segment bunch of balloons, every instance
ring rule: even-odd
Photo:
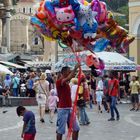
[[[78,51],[87,50],[98,52],[105,50],[108,45],[110,44],[114,49],[120,53],[125,53],[129,45],[134,39],[134,37],[130,36],[126,30],[118,25],[113,18],[113,14],[111,12],[107,11],[107,8],[106,3],[99,0],[94,0],[90,3],[89,3],[85,0],[43,0],[40,4],[38,10],[37,8],[36,14],[32,17],[31,18],[31,23],[36,29],[39,32],[44,36],[58,41],[60,46],[67,46],[72,48],[76,46],[79,48]]]

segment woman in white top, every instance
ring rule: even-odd
[[[98,112],[102,113],[102,103],[103,89],[103,82],[101,78],[98,82],[96,90],[96,100],[98,108]]]
[[[40,77],[40,79],[36,84],[35,86],[37,90],[37,93],[36,98],[38,103],[39,109],[40,120],[43,124],[45,122],[44,119],[45,111],[45,107],[48,99],[49,89],[49,83],[50,82],[46,81],[46,77],[44,73],[42,73]]]
[[[71,81],[71,83],[72,83],[70,87],[71,87],[71,95],[72,103],[74,103],[76,95],[76,93],[78,86],[78,79],[77,78],[73,78]]]

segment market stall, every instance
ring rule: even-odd
[[[104,61],[105,65],[105,70],[109,70],[124,71],[135,71],[137,66],[134,62],[125,57],[118,53],[114,52],[104,52],[106,51],[102,52],[96,53],[98,57]],[[77,63],[76,58],[77,57],[73,54],[69,55],[64,56],[64,58],[55,64],[55,69],[56,71],[60,71],[63,66],[68,66],[72,68],[73,68],[76,63]],[[82,52],[78,54],[78,56],[81,62],[82,68],[82,70],[91,70],[86,66],[85,61],[87,54],[91,53],[88,51],[85,52]]]

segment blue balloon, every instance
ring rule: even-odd
[[[109,40],[108,40],[104,38],[101,38],[97,40],[95,44],[94,44],[92,49],[94,50],[92,51],[99,52],[104,51],[109,44]]]
[[[78,0],[69,0],[70,5],[71,5],[74,12],[75,12],[79,11],[80,7],[81,4],[80,4]]]
[[[36,17],[31,17],[31,21],[30,19],[31,24],[34,24],[39,26],[40,27],[41,27],[43,23]]]
[[[55,15],[54,7],[52,2],[50,1],[46,1],[44,6],[45,8],[50,14]]]

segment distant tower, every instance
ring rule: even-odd
[[[39,52],[41,53],[42,44],[40,39],[39,38],[35,33],[34,35],[34,30],[30,24],[30,16],[34,15],[35,12],[33,8],[36,3],[36,0],[19,0],[19,2],[14,7],[16,14],[15,15],[11,17],[11,50],[14,52],[22,52],[20,53],[30,52],[28,51],[35,53],[33,52],[37,53]],[[43,51],[42,52],[43,54]]]

